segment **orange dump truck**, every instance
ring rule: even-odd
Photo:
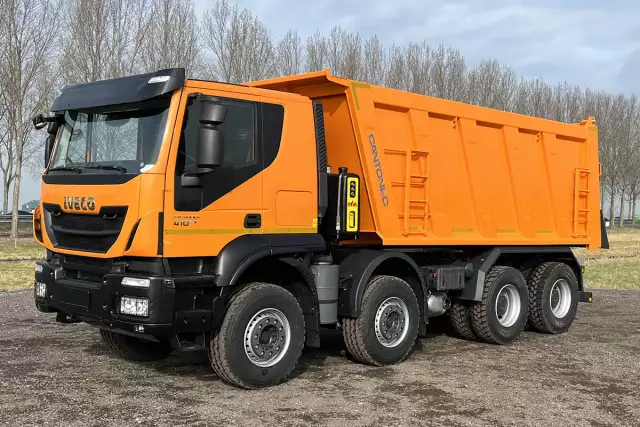
[[[343,333],[347,349],[357,361],[378,366],[400,362],[408,356],[418,336],[426,332],[430,318],[446,314],[460,337],[499,345],[515,341],[527,322],[542,334],[568,331],[580,302],[591,302],[591,294],[583,290],[582,266],[569,247],[608,247],[600,209],[597,127],[592,117],[578,124],[564,124],[378,87],[335,77],[326,71],[237,85],[185,79],[184,69],[169,70],[65,87],[46,115],[34,117],[34,126],[48,129],[40,205],[34,213],[34,239],[48,250],[46,258],[36,263],[34,299],[40,312],[56,313],[59,323],[84,322],[96,326],[108,348],[130,360],[156,360],[172,352],[205,349],[219,378],[241,387],[254,388],[277,384],[292,372],[304,346],[319,346],[321,328],[336,328]]]

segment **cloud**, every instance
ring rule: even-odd
[[[367,37],[375,34],[387,45],[426,41],[434,45],[442,44],[458,48],[471,65],[484,58],[494,58],[514,68],[517,73],[525,77],[541,77],[552,83],[564,82],[597,89],[640,94],[640,11],[640,2],[636,0],[456,0],[317,0],[310,2],[295,0],[230,0],[230,3],[250,10],[264,22],[276,38],[280,38],[290,29],[296,29],[304,40],[318,30],[326,35],[333,26],[338,25]],[[25,176],[21,200],[27,201],[38,196],[40,182]],[[195,0],[198,15],[215,4],[215,0]]]
[[[375,33],[385,44],[427,41],[434,45],[442,44],[458,48],[471,65],[484,58],[494,58],[514,68],[517,73],[526,77],[542,77],[552,83],[567,82],[597,89],[614,90],[618,87],[616,80],[622,66],[636,48],[640,48],[640,29],[637,24],[640,14],[640,3],[635,0],[610,0],[606,2],[591,0],[450,0],[446,1],[426,0],[319,0],[309,3],[292,0],[238,0],[235,4],[249,9],[262,19],[276,38],[280,37],[290,28],[296,29],[303,39],[319,30],[325,34],[336,24],[367,37]],[[213,0],[197,0],[198,8],[202,10],[212,4]]]
[[[621,69],[616,79],[615,85],[615,89],[620,92],[627,94],[633,93],[640,96],[640,47],[631,53]]]

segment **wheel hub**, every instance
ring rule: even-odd
[[[511,327],[516,323],[520,315],[521,309],[521,301],[519,293],[515,286],[511,284],[507,284],[500,289],[497,296],[495,306],[495,313],[500,324],[504,327]]]
[[[567,315],[571,307],[571,289],[569,283],[564,279],[559,279],[552,286],[550,294],[550,307],[554,316],[561,319]]]
[[[245,330],[244,342],[246,355],[253,364],[260,367],[270,367],[278,363],[282,358],[286,352],[290,343],[291,333],[289,322],[284,314],[279,310],[272,308],[268,308],[262,310],[255,314],[249,322]]]
[[[375,326],[376,337],[381,344],[386,347],[394,347],[398,345],[403,341],[407,334],[409,325],[409,314],[406,304],[400,299],[396,297],[391,297],[384,301],[379,307],[376,313]]]

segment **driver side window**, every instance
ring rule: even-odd
[[[225,122],[219,125],[218,129],[224,133],[224,162],[222,168],[236,168],[256,163],[257,128],[256,103],[221,98],[222,103],[227,106],[228,110]],[[185,122],[180,142],[176,167],[176,175],[181,175],[186,171],[196,170],[196,157],[198,138],[200,125],[199,120],[201,104],[190,99],[185,115]]]

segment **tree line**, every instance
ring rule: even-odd
[[[599,128],[600,158],[603,165],[602,204],[605,215],[612,219],[619,215],[621,227],[626,213],[634,218],[636,202],[640,196],[640,110],[637,97],[592,90],[567,83],[551,84],[539,78],[531,79],[519,77],[511,67],[489,58],[471,66],[457,49],[420,42],[403,45],[384,45],[376,35],[366,38],[337,26],[326,34],[318,32],[304,40],[292,28],[279,40],[274,38],[265,24],[249,10],[220,0],[198,17],[192,0],[0,0],[0,170],[3,176],[3,213],[7,211],[12,196],[13,216],[12,236],[17,234],[17,218],[21,178],[25,169],[40,171],[44,136],[35,133],[30,122],[33,115],[47,110],[60,88],[66,85],[116,77],[174,67],[185,67],[188,77],[235,83],[330,68],[335,75],[389,87],[563,122],[576,123],[591,115],[596,116]]]

